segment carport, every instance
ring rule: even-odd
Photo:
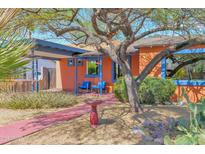
[[[86,50],[70,46],[60,44],[43,40],[39,39],[32,39],[33,48],[31,50],[28,55],[29,56],[27,57],[32,59],[32,92],[36,91],[37,93],[39,90],[38,73],[37,74],[38,66],[38,60],[39,58],[51,60],[59,60],[63,58],[68,58],[74,56],[72,55],[81,54],[88,51]],[[36,83],[34,82],[35,78],[35,74],[36,76]],[[33,85],[36,84],[36,86]]]

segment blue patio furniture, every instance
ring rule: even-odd
[[[104,81],[100,82],[97,83],[99,84],[91,86],[91,90],[95,89],[100,90],[100,88],[101,86],[103,91],[104,90],[105,92],[106,88],[106,82]]]
[[[78,87],[81,89],[83,89],[89,91],[91,87],[91,82],[89,81],[83,81],[82,85]]]

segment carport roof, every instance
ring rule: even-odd
[[[32,39],[32,43],[34,46],[33,50],[34,52],[34,57],[50,58],[53,59],[67,58],[76,54],[81,54],[87,52],[89,52],[89,50],[81,49],[82,48],[73,47],[68,45],[64,45],[56,43],[43,40],[39,39]],[[32,56],[32,54],[30,51],[29,56]]]

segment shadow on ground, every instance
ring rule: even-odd
[[[33,134],[14,141],[8,144],[155,144],[153,143],[143,143],[139,137],[131,131],[133,127],[141,125],[144,120],[155,120],[157,121],[166,119],[168,117],[173,117],[177,118],[182,116],[184,117],[188,117],[188,114],[185,108],[173,106],[145,106],[145,112],[140,114],[132,113],[128,104],[117,103],[113,105],[102,108],[99,108],[98,113],[99,113],[100,125],[95,129],[91,128],[89,122],[89,114],[84,115],[78,118],[68,121],[60,123]]]

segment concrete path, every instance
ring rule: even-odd
[[[90,112],[90,105],[83,103],[83,104],[78,106],[69,108],[64,110],[36,117],[31,119],[18,121],[18,122],[13,123],[0,127],[0,144],[4,144],[21,137],[28,135],[46,128],[50,126],[54,125],[63,121],[67,121],[78,117],[89,112]],[[104,99],[102,104],[99,107],[113,104],[116,100],[112,94],[106,94],[105,99]]]

